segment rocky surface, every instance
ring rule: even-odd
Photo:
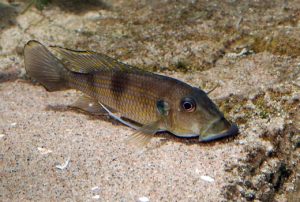
[[[26,1],[0,1],[0,186],[0,198],[4,201],[34,200],[107,201],[137,201],[147,198],[151,201],[210,201],[245,200],[270,201],[297,201],[300,197],[300,63],[300,2],[296,0],[220,1],[117,1],[67,1],[54,1],[41,11],[32,6],[25,13]],[[104,53],[136,66],[180,79],[208,91],[217,85],[216,89],[209,95],[220,107],[227,117],[240,126],[239,136],[201,145],[197,140],[179,139],[167,134],[158,135],[143,151],[123,143],[132,130],[107,117],[90,115],[71,110],[67,106],[78,98],[78,92],[72,91],[49,93],[40,86],[29,81],[24,70],[22,51],[24,44],[31,39],[36,39],[47,45],[57,45],[75,49],[92,50]],[[55,166],[68,162],[62,170]]]

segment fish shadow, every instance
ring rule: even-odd
[[[182,137],[176,136],[170,132],[166,131],[162,131],[164,132],[159,132],[154,136],[157,137],[162,138],[161,140],[163,146],[164,144],[164,142],[175,142],[187,145],[189,146],[198,145],[202,147],[211,147],[217,145],[224,144],[228,144],[226,143],[231,142],[236,138],[236,134],[235,136],[227,137],[225,137],[215,140],[207,142],[201,142],[199,141],[199,137]]]
[[[85,115],[86,116],[88,120],[98,120],[107,121],[113,124],[114,125],[123,125],[123,124],[112,118],[106,113],[97,113],[93,114],[80,109],[74,107],[69,105],[47,105],[45,109],[47,111],[64,112],[73,112]]]
[[[16,19],[18,12],[16,8],[17,7],[12,6],[9,4],[1,3],[0,1],[0,31],[8,28],[15,25],[16,23]]]
[[[63,0],[65,1],[57,0],[53,0],[51,3],[52,5],[57,6],[62,10],[69,12],[75,13],[77,14],[81,14],[86,12],[89,11],[102,9],[103,10],[108,10],[112,7],[110,5],[103,1],[99,0]]]
[[[20,78],[19,76],[20,72],[19,71],[11,70],[13,71],[1,72],[0,73],[0,83],[8,82],[10,81],[14,81]]]

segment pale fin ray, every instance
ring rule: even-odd
[[[113,118],[125,125],[132,128],[137,130],[141,128],[140,127],[134,124],[124,120],[120,117],[116,115],[109,109],[104,105],[103,104],[99,102],[99,103],[106,112],[107,110],[108,115]]]
[[[161,122],[161,120],[156,121],[152,123],[145,125],[141,127],[127,121],[126,121],[120,117],[111,112],[106,106],[101,103],[99,103],[107,112],[109,115],[110,116],[117,120],[125,125],[137,130],[137,131],[130,135],[130,137],[126,138],[125,143],[130,144],[132,144],[139,147],[143,147],[147,145],[151,140],[152,139],[154,134],[158,132],[165,131],[165,130],[158,129]]]

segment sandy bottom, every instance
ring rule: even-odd
[[[181,1],[160,1],[116,0],[82,1],[78,0],[58,1],[54,0],[41,11],[33,6],[23,13],[28,1],[10,0],[0,0],[0,201],[182,201],[299,201],[300,195],[300,45],[299,37],[300,0],[222,1],[215,0]],[[23,51],[24,44],[33,39],[47,45],[55,45],[71,49],[101,52],[128,64],[147,70],[176,78],[207,91],[217,87],[209,96],[217,104],[228,119],[238,124],[240,131],[238,136],[209,143],[200,143],[196,140],[180,139],[168,134],[156,135],[148,146],[142,149],[123,143],[133,130],[106,116],[94,116],[67,108],[78,98],[78,92],[70,91],[50,93],[38,85],[31,83],[25,73]]]
[[[67,105],[76,99],[77,93],[73,91],[48,93],[41,87],[18,81],[16,82],[8,82],[0,85],[0,95],[1,99],[0,108],[0,127],[2,135],[0,141],[1,191],[2,199],[23,200],[65,200],[88,201],[98,198],[102,201],[133,201],[145,196],[152,201],[169,201],[175,198],[179,200],[190,201],[213,201],[220,200],[221,188],[229,180],[225,172],[226,162],[236,159],[240,152],[240,148],[231,141],[225,140],[213,143],[200,144],[195,140],[180,139],[167,134],[156,136],[146,148],[142,149],[124,143],[124,141],[133,130],[106,117],[99,117],[87,115],[68,109]],[[55,166],[63,164],[68,161],[67,166],[61,170]]]

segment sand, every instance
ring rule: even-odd
[[[3,21],[0,32],[0,201],[7,201],[226,201],[230,200],[283,201],[297,201],[299,197],[299,181],[300,137],[299,128],[300,73],[299,43],[294,42],[299,39],[299,18],[296,14],[299,7],[299,1],[290,1],[287,5],[275,0],[271,9],[267,3],[261,3],[262,8],[251,12],[256,5],[241,3],[234,10],[231,3],[209,4],[203,1],[191,2],[164,3],[158,1],[138,3],[134,2],[113,1],[82,8],[70,8],[55,2],[41,11],[31,7],[24,15],[18,12],[25,5],[21,3],[5,8],[11,19]],[[237,123],[241,129],[238,136],[208,143],[200,143],[195,139],[183,139],[167,134],[155,135],[148,147],[140,148],[126,144],[125,140],[134,130],[123,125],[109,117],[92,115],[68,108],[81,94],[73,90],[49,93],[39,85],[30,81],[24,71],[22,48],[29,39],[36,39],[48,45],[58,45],[70,48],[92,50],[105,53],[133,65],[182,80],[207,91],[219,85],[210,95],[229,119]],[[238,26],[237,30],[232,33],[223,30],[230,25]],[[273,37],[273,46],[263,41],[265,37]],[[244,9],[243,20],[239,19],[239,8]],[[279,44],[284,39],[286,46]],[[245,36],[245,32],[252,32],[252,34]],[[8,5],[7,1],[0,1]],[[222,31],[218,30],[222,24]]]

